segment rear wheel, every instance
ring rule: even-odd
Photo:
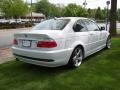
[[[81,47],[79,46],[80,47],[76,47],[73,52],[69,61],[68,66],[76,68],[80,66],[82,62],[83,58],[83,51]]]
[[[106,42],[106,49],[110,49],[111,47],[111,40],[110,36],[109,36]]]

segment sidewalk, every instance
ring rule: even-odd
[[[10,48],[0,48],[0,64],[4,63],[11,60],[14,60],[14,57],[13,56]]]

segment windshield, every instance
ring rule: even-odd
[[[60,30],[65,29],[63,28],[67,25],[70,20],[68,19],[52,19],[44,21],[37,25],[32,29],[36,30]]]

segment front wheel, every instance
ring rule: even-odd
[[[75,48],[72,54],[68,64],[71,68],[72,67],[76,68],[80,66],[82,62],[83,58],[83,51],[81,47],[76,47],[78,48]]]
[[[111,47],[111,38],[109,36],[106,42],[106,49],[110,49]]]

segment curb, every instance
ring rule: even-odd
[[[12,57],[9,57],[3,60],[0,59],[0,64],[2,64],[6,63],[10,61],[12,61],[16,58]]]
[[[12,55],[11,48],[7,47],[3,47],[5,48],[0,48],[0,64],[13,60],[14,60],[14,56]]]
[[[31,30],[32,27],[28,28],[22,28],[10,29],[0,29],[0,32],[8,31],[21,30]]]

